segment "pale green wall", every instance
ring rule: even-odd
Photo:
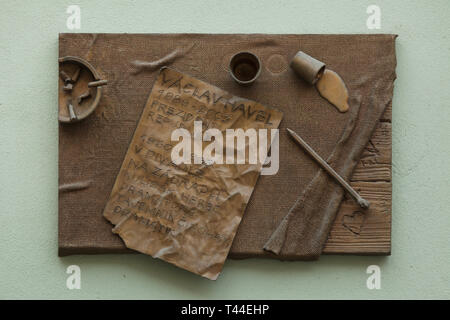
[[[315,1],[172,1],[1,1],[0,10],[0,284],[0,298],[243,298],[450,298],[450,187],[450,96],[449,92],[450,46],[450,3],[445,1],[327,1],[319,4]],[[57,92],[55,82],[57,74],[57,44],[59,32],[71,32],[66,27],[66,9],[69,4],[80,4],[82,12],[81,32],[120,32],[165,33],[177,32],[252,33],[396,33],[398,65],[393,104],[393,253],[391,257],[325,256],[318,262],[284,262],[260,260],[227,261],[222,275],[217,282],[209,281],[147,256],[139,255],[122,255],[57,257]],[[366,29],[366,7],[370,4],[380,5],[382,12],[382,30],[376,31]],[[72,264],[80,265],[82,272],[82,290],[67,290],[65,268]],[[366,267],[372,264],[380,264],[382,273],[382,290],[366,289]]]

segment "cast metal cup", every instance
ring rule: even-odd
[[[252,53],[248,52],[239,52],[232,57],[230,61],[229,68],[231,77],[239,84],[243,86],[248,86],[252,84],[257,79],[260,74],[261,70],[261,63],[258,57]]]
[[[323,73],[325,69],[326,65],[322,62],[316,59],[301,51],[298,51],[291,61],[290,66],[295,72],[299,76],[307,82],[312,85],[313,85],[319,80]]]

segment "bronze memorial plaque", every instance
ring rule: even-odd
[[[229,93],[280,110],[284,115],[279,127],[279,169],[273,175],[261,175],[250,198],[220,204],[237,206],[237,201],[247,205],[243,215],[244,208],[228,213],[241,220],[228,255],[232,258],[262,257],[267,258],[305,260],[319,259],[320,254],[391,254],[391,161],[392,103],[396,63],[395,43],[396,35],[386,34],[313,35],[291,34],[95,34],[69,33],[59,35],[59,58],[77,57],[94,67],[98,75],[89,81],[103,86],[91,88],[91,96],[81,99],[87,91],[60,106],[64,111],[74,109],[75,115],[89,106],[101,88],[101,98],[92,113],[82,120],[59,124],[59,255],[130,252],[123,240],[130,242],[135,235],[126,234],[120,225],[115,229],[123,238],[111,232],[112,227],[102,214],[106,206],[107,217],[115,211],[111,204],[119,201],[117,192],[127,185],[125,172],[136,166],[135,174],[144,175],[139,163],[122,162],[132,156],[145,157],[148,148],[154,152],[153,157],[138,158],[149,165],[158,163],[171,155],[163,147],[169,140],[167,119],[175,118],[179,124],[199,111],[175,105],[170,101],[161,101],[165,106],[149,105],[149,94],[154,85],[162,90],[160,68],[166,66],[207,82]],[[288,135],[287,127],[297,133],[344,179],[371,205],[365,210]],[[164,193],[164,201],[156,204],[162,213],[169,205],[176,206],[173,216],[163,215],[153,219],[173,230],[181,211],[188,209],[178,206],[183,200],[181,188],[194,188],[183,184],[176,188],[178,193]],[[259,66],[256,80],[244,77],[242,83],[236,82],[229,73],[234,57],[252,57]],[[298,57],[300,62],[317,60],[309,81],[300,78],[289,63],[300,51],[306,54]],[[164,144],[154,140],[144,141],[133,133],[144,130],[142,124],[152,120],[140,117],[151,111],[155,112],[152,125],[147,128]],[[214,120],[225,129],[224,117],[211,113],[203,114],[203,127]],[[245,194],[249,196],[258,172],[254,170],[241,183],[249,188]],[[156,246],[150,254],[190,264],[179,256],[156,251]],[[61,85],[71,86],[75,71],[66,66],[68,75],[60,81]],[[337,97],[333,88],[337,78],[346,86]],[[190,207],[199,206],[200,196],[190,200]],[[192,181],[192,171],[177,172]],[[203,83],[194,95],[203,95],[202,89],[210,86]],[[129,198],[132,206],[138,200],[137,193]],[[182,95],[193,94],[194,88],[186,88]],[[158,183],[159,192],[172,189],[172,185],[163,190]],[[152,181],[163,180],[155,173]],[[191,95],[187,101],[192,102],[197,98]],[[276,117],[269,120],[276,127]],[[237,221],[232,221],[232,228],[237,227]],[[321,80],[314,76],[323,72]],[[249,128],[257,123],[246,122]],[[231,240],[234,229],[227,234]],[[107,201],[115,184],[112,198]],[[126,215],[116,214],[118,220]],[[136,192],[144,189],[134,186]],[[134,222],[130,219],[123,227]],[[158,94],[153,88],[152,97]],[[208,207],[217,204],[209,201]],[[166,69],[171,74],[177,71]],[[214,99],[210,90],[209,99]],[[194,128],[187,126],[189,133]]]

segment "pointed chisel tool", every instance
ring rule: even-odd
[[[363,199],[339,174],[323,159],[297,134],[291,129],[287,128],[287,130],[293,139],[308,152],[308,154],[314,158],[318,162],[322,168],[326,171],[349,193],[363,209],[368,209],[370,204],[367,200]]]

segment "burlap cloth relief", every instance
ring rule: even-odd
[[[59,124],[59,184],[77,181],[87,181],[88,187],[77,191],[59,193],[59,254],[129,252],[121,238],[111,231],[112,225],[103,215],[116,225],[115,232],[120,234],[129,220],[120,223],[113,218],[114,208],[107,205],[109,197],[115,197],[119,188],[125,188],[126,183],[118,183],[126,165],[130,163],[130,154],[143,138],[138,125],[150,106],[152,87],[158,85],[159,68],[153,68],[152,61],[167,59],[163,62],[170,66],[169,72],[180,72],[192,76],[194,81],[210,83],[221,92],[229,92],[230,97],[241,97],[275,116],[269,127],[276,128],[279,122],[279,169],[277,174],[258,177],[260,168],[252,168],[243,184],[247,188],[243,197],[228,209],[234,212],[228,236],[236,234],[231,244],[224,241],[231,238],[224,235],[217,259],[210,264],[197,265],[193,271],[211,278],[216,277],[228,253],[232,257],[267,257],[281,259],[314,260],[319,257],[344,194],[343,189],[288,137],[284,129],[288,127],[299,133],[343,178],[349,178],[381,115],[392,101],[396,62],[395,49],[395,35],[217,35],[195,34],[61,34],[59,41],[59,56],[77,56],[87,60],[109,81],[99,105],[93,114],[79,123],[67,125]],[[288,62],[299,49],[323,61],[343,78],[349,91],[349,112],[340,113],[318,94],[316,89],[298,78],[288,66]],[[241,87],[231,80],[227,70],[230,57],[238,51],[249,51],[259,56],[263,66],[259,79],[251,87]],[[189,260],[189,265],[194,264],[187,255],[182,259],[174,259],[170,251],[158,250],[148,252],[137,241],[129,247],[174,261]],[[133,236],[121,234],[127,243]],[[244,127],[252,127],[255,123],[248,123]],[[150,143],[157,143],[159,139],[152,139]]]

